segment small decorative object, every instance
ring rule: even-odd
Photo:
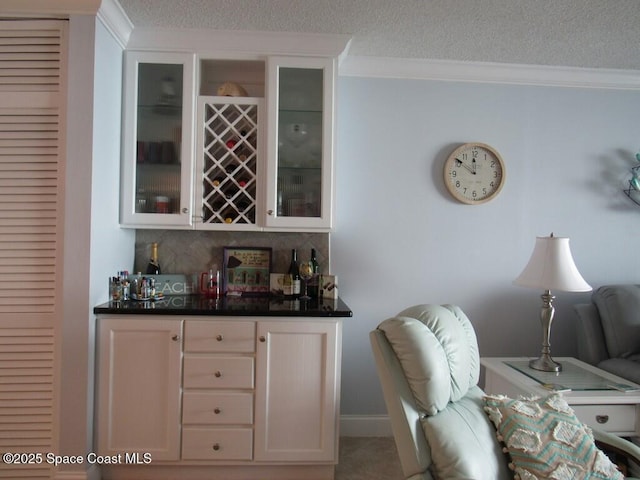
[[[219,285],[220,273],[216,268],[212,268],[207,272],[202,272],[200,278],[200,293],[208,297],[215,298],[219,297]]]
[[[154,112],[160,115],[174,115],[179,111],[178,108],[180,105],[180,98],[177,92],[176,82],[174,78],[170,76],[167,76],[162,79],[160,86],[160,93],[156,103],[154,106]]]
[[[482,143],[465,143],[453,151],[446,160],[444,167],[444,179],[446,187],[452,196],[459,201],[466,204],[474,205],[487,202],[497,196],[505,183],[505,165],[499,153],[489,145]]]
[[[270,288],[270,276],[272,249],[263,247],[224,247],[223,252],[224,257],[223,272],[224,291],[227,295],[246,296],[252,296],[268,295]]]
[[[569,238],[563,237],[555,237],[552,232],[549,237],[537,237],[533,252],[529,261],[520,275],[514,280],[514,284],[533,288],[544,289],[542,296],[543,305],[540,316],[543,333],[542,351],[540,358],[529,361],[529,365],[532,369],[549,372],[558,372],[562,370],[562,365],[552,360],[550,346],[550,334],[552,321],[555,311],[553,304],[555,297],[551,293],[552,289],[570,292],[584,292],[592,290],[591,286],[581,276],[574,262],[569,246]]]
[[[285,285],[286,281],[285,277],[289,277],[289,274],[281,273],[270,273],[270,291],[271,295],[283,297],[285,294]]]
[[[626,195],[634,202],[640,206],[640,151],[634,156],[638,162],[636,166],[631,168],[631,177],[629,180],[629,187],[623,190]]]
[[[338,280],[336,275],[326,275],[322,274],[319,278],[319,293],[320,297],[330,299],[336,300],[338,297]]]
[[[217,93],[218,96],[245,97],[249,95],[246,90],[240,85],[234,82],[225,82],[218,88]]]

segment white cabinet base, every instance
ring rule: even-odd
[[[188,466],[183,463],[179,466],[173,465],[144,466],[102,467],[102,480],[139,480],[143,478],[151,478],[155,480],[174,480],[178,478],[182,480],[317,480],[334,480],[335,465],[258,465],[248,466],[228,465]]]
[[[97,448],[100,455],[120,455],[115,463],[100,465],[103,479],[200,480],[332,480],[338,457],[339,400],[341,345],[341,320],[337,318],[302,319],[294,317],[273,317],[239,321],[237,317],[208,318],[169,316],[147,316],[138,318],[115,316],[99,317]],[[141,454],[140,463],[126,453],[134,451]],[[165,425],[173,426],[170,434],[161,435]],[[159,442],[169,443],[170,448],[161,449],[155,446]]]

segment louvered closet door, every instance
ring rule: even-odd
[[[66,21],[0,20],[0,452],[43,453],[56,451],[55,413],[57,373],[55,356],[56,334],[60,324],[61,294],[63,180],[60,131],[63,75],[65,63]],[[35,460],[27,465],[0,463],[0,478],[51,478],[51,469],[45,460],[38,464],[37,457],[24,456],[21,460]]]

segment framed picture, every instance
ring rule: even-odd
[[[239,296],[254,296],[269,295],[270,287],[270,280],[272,249],[260,247],[223,247],[223,290],[225,294]]]

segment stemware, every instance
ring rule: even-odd
[[[312,298],[308,295],[308,285],[311,279],[313,279],[316,275],[313,263],[310,260],[301,262],[299,266],[299,273],[304,282],[304,294],[299,298],[304,300],[308,300]]]

